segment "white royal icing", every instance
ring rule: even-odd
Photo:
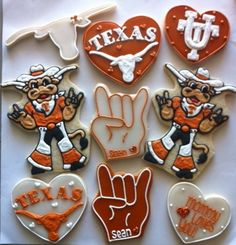
[[[91,125],[93,135],[101,147],[107,159],[118,159],[137,156],[143,152],[143,145],[142,143],[146,135],[147,129],[147,115],[150,104],[149,92],[146,87],[141,88],[136,94],[122,94],[116,93],[112,94],[106,86],[99,84],[95,90],[95,99],[97,114]]]
[[[67,235],[80,219],[86,207],[87,201],[87,193],[85,185],[82,179],[78,175],[72,174],[61,174],[52,179],[48,184],[40,180],[35,181],[35,179],[31,178],[26,178],[17,183],[13,189],[12,194],[12,204],[15,213],[19,210],[23,210],[34,214],[41,215],[46,215],[50,213],[55,213],[59,214],[63,213],[69,209],[74,205],[80,201],[81,205],[71,212],[67,217],[69,221],[61,222],[58,232],[59,239],[55,241],[51,241],[48,237],[48,232],[43,225],[32,218],[26,215],[22,214],[16,214],[17,217],[24,227],[25,227],[33,233],[43,239],[54,243],[58,242]],[[18,201],[16,201],[17,196],[18,197],[22,195],[25,195],[24,201],[29,205],[23,208],[22,204]],[[82,194],[81,199],[77,198],[75,199],[76,195],[72,193],[75,189],[79,189]],[[64,193],[65,197],[62,196],[58,197],[59,190],[62,186],[65,191]],[[52,199],[47,197],[42,190],[48,188]],[[30,191],[32,197],[37,200],[40,199],[40,201],[33,203],[30,197]],[[72,188],[65,183],[75,182],[73,188]],[[40,185],[35,190],[35,183],[40,183]],[[32,194],[33,190],[35,194]],[[70,224],[70,227],[67,226]]]
[[[226,228],[229,225],[231,217],[230,207],[226,200],[222,197],[217,195],[212,195],[204,197],[199,188],[195,185],[191,183],[186,182],[182,182],[174,185],[169,191],[167,205],[170,219],[175,230],[178,235],[183,243],[189,243],[198,242],[213,238],[221,234]],[[176,211],[180,209],[186,209],[187,212],[189,212],[186,216],[182,216]]]
[[[88,53],[90,54],[97,55],[102,57],[111,61],[109,65],[114,66],[118,65],[120,72],[122,73],[123,81],[127,83],[131,83],[133,81],[134,77],[134,73],[136,65],[137,62],[141,62],[142,60],[142,56],[143,56],[153,47],[158,45],[160,43],[156,42],[151,42],[153,43],[148,44],[144,49],[135,54],[131,54],[121,55],[117,57],[115,57],[106,53],[99,51],[93,50]]]
[[[210,37],[217,37],[219,36],[220,28],[218,25],[214,25],[212,24],[215,20],[215,15],[203,14],[202,18],[205,22],[206,23],[194,22],[198,15],[197,12],[188,10],[185,13],[186,20],[182,19],[179,20],[177,28],[178,31],[184,31],[184,40],[187,47],[191,49],[190,53],[187,54],[187,59],[190,60],[195,61],[199,60],[199,58],[198,51],[204,49],[207,45],[210,39]]]
[[[41,26],[31,27],[19,30],[19,31],[11,35],[6,41],[6,45],[10,46],[14,44],[19,40],[34,33],[34,37],[37,39],[42,39],[47,36],[49,36],[53,42],[59,49],[61,58],[65,60],[72,60],[78,57],[79,53],[76,42],[77,40],[77,27],[84,28],[88,26],[92,22],[89,18],[94,16],[105,12],[110,11],[116,8],[116,4],[111,2],[96,7],[80,13],[77,15],[60,19]]]

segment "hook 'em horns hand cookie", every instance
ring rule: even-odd
[[[31,174],[35,174],[50,171],[54,168],[56,170],[60,170],[59,164],[63,163],[63,170],[75,170],[84,166],[87,162],[89,151],[88,130],[79,122],[78,113],[85,94],[79,90],[74,84],[70,82],[67,73],[78,68],[75,64],[61,68],[55,66],[45,69],[43,65],[30,66],[30,74],[23,74],[13,81],[9,81],[2,84],[3,87],[8,86],[14,86],[23,93],[23,99],[18,103],[13,104],[8,115],[9,119],[15,122],[25,129],[30,130],[37,129],[39,134],[39,140],[35,149],[27,159],[32,166]],[[80,136],[79,142],[71,142],[76,135]],[[57,142],[57,149],[51,144],[54,138]],[[66,126],[66,121],[69,124]],[[54,154],[54,159],[51,158]]]
[[[146,168],[139,172],[139,174],[135,176],[132,174],[115,174],[104,164],[98,165],[97,176],[99,188],[99,192],[92,205],[93,210],[104,226],[107,236],[108,241],[115,241],[136,238],[140,237],[144,231],[144,227],[148,219],[150,210],[149,197],[149,193],[151,185],[152,173],[150,169]]]
[[[142,88],[135,94],[124,94],[116,93],[112,94],[104,85],[98,85],[95,90],[95,101],[97,114],[91,125],[91,131],[96,140],[99,144],[107,160],[118,159],[139,156],[143,151],[143,143],[146,135],[147,129],[146,119],[150,104],[149,94],[147,88]]]
[[[157,91],[153,101],[156,110],[162,121],[170,122],[170,127],[167,133],[161,139],[148,141],[146,147],[146,153],[144,159],[153,163],[180,178],[190,179],[198,175],[213,154],[212,131],[223,123],[228,120],[228,116],[224,114],[226,109],[225,96],[225,92],[236,92],[236,88],[230,85],[226,85],[220,80],[210,78],[209,71],[201,67],[194,73],[188,70],[177,70],[171,65],[167,63],[166,67],[175,77],[175,81],[177,81],[177,85],[174,90],[168,90],[164,89]],[[176,146],[179,147],[176,153]]]
[[[61,58],[65,60],[72,60],[78,57],[79,53],[76,42],[77,40],[77,28],[84,28],[88,26],[91,22],[90,18],[99,14],[112,10],[116,7],[116,3],[107,3],[100,6],[93,8],[70,17],[66,17],[49,23],[45,25],[25,28],[20,30],[13,34],[7,39],[6,44],[8,46],[15,44],[18,40],[22,39],[30,35],[34,34],[34,38],[38,39],[42,39],[49,36],[52,41],[59,49]]]

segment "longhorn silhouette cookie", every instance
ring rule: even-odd
[[[146,168],[140,171],[138,175],[128,174],[129,173],[118,174],[114,174],[106,164],[102,164],[98,166],[97,172],[97,176],[99,188],[99,192],[93,202],[92,206],[93,210],[100,220],[103,225],[107,235],[108,242],[137,238],[143,235],[145,226],[148,220],[150,211],[149,196],[150,186],[151,188],[152,173],[150,169]]]
[[[99,84],[95,90],[95,100],[97,115],[93,120],[91,126],[91,132],[103,151],[104,155],[107,160],[112,160],[139,156],[143,151],[143,144],[147,130],[147,124],[146,119],[150,104],[149,94],[147,88],[143,87],[135,94],[126,94],[116,93],[112,94],[106,86]]]
[[[212,136],[213,130],[218,128],[222,124],[230,118],[226,114],[226,109],[225,96],[226,92],[236,92],[236,87],[230,85],[226,85],[220,80],[211,78],[207,69],[199,68],[195,73],[188,70],[177,70],[170,64],[166,64],[166,68],[173,74],[177,83],[176,88],[171,90],[163,89],[157,91],[153,100],[154,106],[161,120],[168,122],[169,126],[169,130],[162,138],[150,140],[146,144],[146,152],[143,158],[170,173],[180,178],[191,179],[196,177],[203,169],[214,153],[213,147]]]
[[[18,183],[15,186],[12,193],[12,206],[14,209],[17,217],[20,221],[27,229],[43,239],[54,243],[58,242],[65,236],[66,236],[79,220],[83,213],[86,206],[87,196],[85,186],[81,178],[73,174],[63,174],[56,177],[48,184],[40,180],[28,178],[22,180]]]
[[[93,65],[106,75],[118,82],[121,85],[128,87],[133,85],[140,79],[153,63],[157,56],[160,45],[161,35],[159,26],[152,18],[145,16],[137,16],[127,20],[122,27],[112,22],[97,22],[90,26],[85,32],[83,38],[84,48],[89,58]]]
[[[107,3],[102,5],[101,5],[78,14],[70,17],[66,17],[49,23],[45,25],[25,28],[18,31],[10,36],[6,41],[6,45],[10,46],[16,43],[17,41],[33,34],[36,39],[41,39],[46,38],[48,35],[52,41],[59,49],[61,58],[65,60],[73,60],[79,56],[79,51],[76,44],[77,40],[77,28],[84,28],[91,24],[90,18],[95,16],[112,10],[116,8],[116,3]]]
[[[12,105],[8,114],[8,118],[27,130],[37,130],[39,134],[39,140],[35,149],[27,159],[32,166],[31,174],[36,174],[54,170],[58,171],[62,169],[62,164],[64,170],[75,170],[81,168],[87,163],[89,151],[89,134],[87,129],[79,122],[78,113],[84,98],[84,93],[79,90],[74,84],[69,81],[68,72],[78,69],[77,65],[72,65],[61,68],[54,66],[47,69],[40,65],[30,66],[30,73],[20,75],[16,80],[3,83],[3,87],[13,86],[23,93],[23,99],[19,102]],[[54,138],[58,143],[56,148],[51,144]],[[78,135],[80,139],[76,140]],[[74,141],[72,142],[73,137]]]
[[[192,8],[188,6],[180,5],[182,6],[177,6],[170,9],[166,16],[165,27],[167,38],[171,46],[176,50],[178,54],[189,62],[193,63],[197,63],[209,57],[223,48],[226,44],[229,38],[229,34],[230,28],[229,23],[226,17],[221,13],[217,11],[208,11],[200,15],[197,11]]]

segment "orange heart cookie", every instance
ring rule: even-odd
[[[217,11],[208,11],[200,15],[196,10],[188,6],[177,6],[169,10],[166,16],[165,25],[166,32],[167,38],[170,43],[180,56],[187,60],[189,62],[196,63],[201,61],[207,58],[220,50],[225,46],[227,42],[229,37],[229,33],[230,29],[228,20],[223,14]]]
[[[126,21],[122,27],[112,22],[99,22],[92,25],[86,30],[83,38],[84,48],[92,64],[105,74],[116,81],[120,84],[128,87],[135,84],[149,68],[155,60],[156,56],[157,56],[160,44],[161,34],[159,26],[152,18],[145,16],[136,16]]]

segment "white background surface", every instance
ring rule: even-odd
[[[201,64],[209,69],[213,77],[220,78],[226,83],[236,85],[235,71],[236,55],[236,0],[209,0],[205,1],[193,0],[168,0],[164,1],[148,0],[130,0],[128,1],[117,1],[118,7],[115,12],[96,18],[96,20],[111,20],[120,24],[130,17],[142,14],[152,17],[158,22],[162,29],[162,40],[160,52],[156,62],[145,76],[138,82],[136,86],[128,90],[118,85],[104,76],[91,65],[82,49],[82,31],[79,32],[77,44],[81,52],[80,59],[74,61],[79,63],[80,67],[79,72],[75,72],[71,79],[86,93],[86,100],[82,109],[81,118],[84,124],[89,125],[94,113],[93,89],[98,82],[106,84],[111,91],[135,93],[139,87],[144,85],[150,87],[152,91],[164,87],[171,87],[172,83],[163,70],[164,62],[171,62],[180,69],[185,68],[194,69],[198,66],[190,66],[180,59],[168,44],[163,32],[163,27],[165,15],[170,8],[177,5],[184,4],[191,6],[200,12],[208,10],[217,10],[223,12],[229,19],[231,26],[231,36],[226,48]],[[36,133],[27,133],[10,121],[7,117],[8,107],[20,99],[20,93],[7,91],[2,92],[2,120],[1,129],[2,141],[1,164],[1,243],[22,244],[43,244],[43,240],[30,233],[18,222],[11,207],[10,201],[11,191],[16,182],[25,177],[30,177],[30,170],[25,160],[26,156],[33,150],[38,138]],[[235,151],[236,147],[236,129],[235,125],[236,119],[236,96],[231,95],[227,100],[230,111],[230,120],[214,134],[216,156],[205,170],[194,182],[207,194],[217,193],[224,196],[231,203],[232,215],[232,221],[229,227],[220,237],[198,244],[219,245],[236,245],[236,191],[235,187],[236,171],[235,167],[236,161]],[[3,0],[3,42],[12,33],[24,27],[43,24],[62,17],[73,15],[82,10],[95,6],[102,2],[98,0],[87,1],[83,0]],[[179,180],[159,169],[153,167],[153,183],[151,191],[151,214],[143,238],[139,239],[120,242],[115,244],[155,244],[163,245],[182,244],[171,226],[167,212],[166,203],[167,195],[170,187]],[[19,41],[15,47],[8,49],[3,45],[3,81],[14,79],[19,75],[28,71],[29,66],[40,63],[46,66],[56,65],[63,66],[67,64],[61,60],[57,49],[49,39],[38,41],[32,38]],[[91,158],[87,166],[79,172],[87,186],[89,202],[82,219],[67,237],[62,240],[60,244],[103,244],[107,241],[101,224],[91,210],[91,203],[97,192],[97,182],[95,178],[96,166],[104,160],[102,154],[95,141],[92,141]],[[123,161],[115,161],[110,164],[114,171],[120,170],[137,172],[142,168],[150,165],[140,159],[131,159]],[[149,136],[159,138],[166,130],[157,119],[152,105],[148,116],[149,126]],[[49,180],[56,174],[53,173],[39,176],[44,182]]]

